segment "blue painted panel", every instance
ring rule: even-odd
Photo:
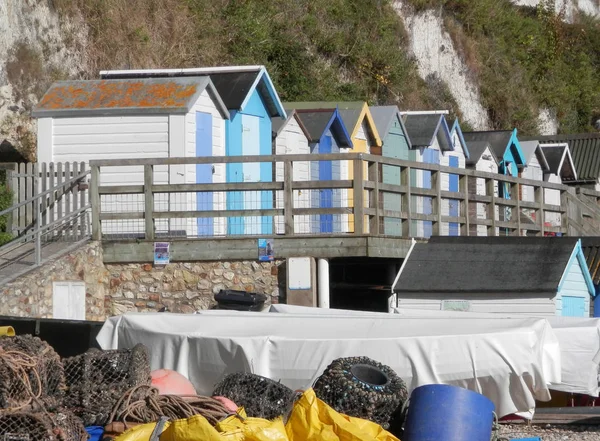
[[[246,156],[260,155],[260,126],[259,117],[250,115],[242,114],[242,154]],[[243,182],[260,182],[261,174],[261,170],[260,163],[243,163]],[[261,196],[259,191],[247,191],[243,193],[243,209],[257,209],[261,208]],[[249,235],[257,235],[261,234],[261,218],[257,216],[244,218],[244,234]]]
[[[243,114],[261,117],[270,118],[265,104],[263,100],[257,90],[254,90],[247,104],[242,111]]]
[[[573,317],[585,317],[585,299],[581,297],[564,296],[563,294],[562,299],[562,316]]]
[[[439,164],[439,151],[435,149],[425,148],[423,154],[423,162],[431,164]],[[424,204],[423,214],[433,214],[433,198],[429,197],[423,197]],[[431,176],[432,176],[430,171],[422,171],[423,175],[423,188],[431,189]],[[424,229],[424,237],[429,238],[432,234],[432,227],[433,223],[430,221],[423,221]]]
[[[242,114],[232,110],[230,114],[230,120],[226,120],[225,124],[226,128],[226,156],[237,156],[242,155]],[[243,182],[243,164],[238,163],[226,164],[226,180],[231,183],[236,182]],[[227,192],[227,209],[232,210],[236,210],[243,209],[243,192]],[[228,218],[228,234],[233,235],[239,235],[244,234],[244,220],[242,217]]]
[[[449,191],[454,192],[459,192],[459,176],[454,174],[449,174]],[[459,215],[459,201],[455,200],[449,200],[449,216],[458,217]],[[449,236],[459,236],[459,223],[449,223]],[[459,158],[455,156],[449,156],[449,166],[457,168],[459,167]]]
[[[208,113],[196,112],[196,157],[212,157],[212,115]],[[196,183],[212,183],[212,176],[213,164],[196,164]],[[197,211],[208,211],[213,210],[213,192],[197,192]],[[198,236],[213,236],[214,232],[213,218],[197,218]]]
[[[259,127],[260,145],[259,150],[261,155],[269,155],[273,154],[272,147],[272,130],[271,118],[265,117],[259,118]],[[273,178],[273,164],[270,162],[262,162],[260,165],[260,182],[272,182]],[[260,218],[261,230],[261,234],[268,235],[273,233],[273,216],[263,216]],[[260,191],[261,207],[263,209],[273,209],[273,191]]]
[[[332,161],[319,161],[319,180],[332,180],[333,175],[332,172]],[[333,193],[331,189],[320,190],[319,208],[329,208],[333,207]],[[325,233],[329,233],[333,232],[333,215],[320,215],[320,232]],[[332,140],[331,136],[325,136],[320,140],[319,149],[320,154],[326,154],[331,153],[332,145]]]

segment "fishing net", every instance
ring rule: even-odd
[[[133,349],[105,351],[91,350],[81,355],[65,359],[64,364],[67,383],[67,394],[65,398],[65,406],[70,409],[83,420],[86,426],[99,425],[104,426],[107,422],[113,409],[119,400],[127,391],[136,386],[151,384],[150,368],[148,352],[144,345],[136,345]],[[141,388],[135,399],[142,399],[147,390]]]
[[[57,353],[45,342],[36,337],[25,335],[10,337],[0,337],[0,409],[9,410],[19,410],[26,407],[33,408],[42,406],[47,409],[53,409],[60,405],[65,387],[65,377],[62,363]]]
[[[269,419],[271,420],[286,414],[291,410],[296,394],[295,392],[283,385],[267,378],[252,374],[246,373],[237,373],[226,376],[215,388],[212,396],[223,396],[233,401],[236,405],[244,407],[248,416]]]
[[[0,412],[0,440],[5,441],[83,441],[89,439],[81,420],[68,412],[53,413],[5,412]]]
[[[340,413],[373,421],[387,429],[391,418],[395,411],[402,406],[408,396],[406,385],[391,368],[366,357],[351,357],[334,360],[317,380],[314,387],[317,397],[324,401]]]

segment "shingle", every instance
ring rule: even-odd
[[[463,132],[463,136],[470,150],[472,142],[489,142],[493,153],[495,154],[498,161],[501,161],[508,147],[513,132],[509,130],[505,131],[489,131],[467,132]]]
[[[432,293],[493,293],[555,292],[578,239],[562,237],[431,237],[428,243],[416,244],[406,263],[396,286],[395,292]]]
[[[210,82],[209,77],[167,78],[108,80],[89,80],[67,81],[54,83],[42,98],[33,112],[34,116],[42,116],[98,114],[108,112],[112,114],[138,111],[168,113],[175,112],[184,113],[188,111],[193,103]]]

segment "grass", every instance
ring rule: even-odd
[[[407,37],[400,20],[387,0],[52,0],[61,14],[83,17],[89,28],[88,54],[91,66],[89,76],[96,77],[99,69],[174,67],[243,64],[266,64],[283,100],[365,100],[372,104],[397,104],[405,109],[447,108],[460,117],[456,103],[445,85],[437,78],[419,79],[414,61],[407,55]],[[507,0],[409,0],[417,11],[433,8],[442,11],[445,27],[479,87],[494,128],[502,129],[517,127],[521,133],[536,133],[539,108],[555,108],[562,132],[589,131],[594,114],[600,114],[600,30],[598,21],[582,16],[573,24],[563,23],[559,11],[554,11],[548,0],[539,8],[517,8]]]

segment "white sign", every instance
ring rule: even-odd
[[[288,275],[288,288],[291,290],[308,290],[312,288],[311,279],[311,258],[306,257],[304,258],[289,258],[287,271]]]

